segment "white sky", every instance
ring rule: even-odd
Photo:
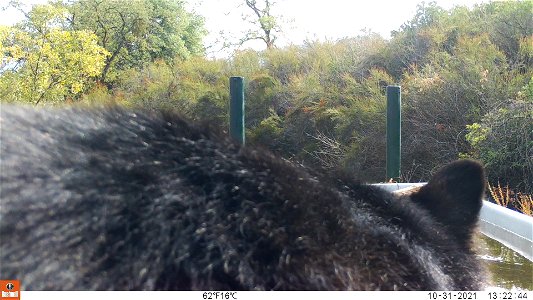
[[[380,34],[388,39],[392,30],[396,30],[405,22],[411,19],[415,14],[417,4],[422,0],[372,0],[368,1],[344,0],[277,0],[272,9],[275,15],[282,15],[286,21],[283,26],[284,32],[277,42],[277,46],[284,46],[291,43],[300,45],[305,39],[334,40],[349,36],[360,35],[363,29],[369,29]],[[209,34],[205,40],[206,46],[213,45],[214,41],[221,38],[220,31],[224,31],[226,36],[238,37],[239,33],[243,32],[247,25],[242,20],[242,13],[248,13],[249,8],[243,6],[244,0],[188,0],[188,7],[204,17]],[[445,9],[449,9],[456,5],[466,5],[470,7],[477,3],[488,2],[488,0],[437,0],[437,4]],[[0,24],[13,24],[23,16],[9,9],[8,11],[0,11]],[[245,48],[249,47],[260,50],[265,48],[264,43],[258,41],[245,44]],[[47,0],[23,0],[24,3],[45,3]],[[0,7],[6,5],[9,0],[0,0]],[[221,53],[215,54],[221,57]]]

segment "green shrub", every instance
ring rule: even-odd
[[[512,100],[503,107],[494,109],[484,116],[481,122],[467,126],[468,132],[466,138],[472,146],[471,156],[484,162],[487,169],[489,181],[494,183],[499,181],[507,183],[515,189],[529,194],[533,193],[533,97]]]

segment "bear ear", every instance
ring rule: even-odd
[[[416,193],[411,195],[411,199],[416,203],[428,211],[436,220],[449,229],[451,235],[456,236],[460,243],[465,246],[469,245],[478,220],[485,188],[485,176],[483,167],[477,162],[470,160],[460,160],[449,164],[438,170],[431,180]]]

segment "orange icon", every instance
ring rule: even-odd
[[[0,280],[0,300],[20,300],[20,281],[18,280]]]

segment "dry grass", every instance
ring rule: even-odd
[[[501,206],[518,210],[527,215],[533,216],[533,196],[525,194],[520,193],[516,193],[510,189],[508,185],[502,187],[498,181],[497,186],[493,186],[488,183],[488,188],[491,196],[495,203]]]
[[[533,216],[533,197],[532,195],[528,195],[522,194],[519,193],[518,197],[519,209],[525,214],[531,216]]]
[[[500,183],[498,182],[497,188],[495,185],[494,187],[489,184],[488,185],[489,191],[491,195],[493,200],[499,205],[504,207],[508,207],[508,206],[511,201],[511,191],[508,186],[508,185],[504,187],[501,187]]]

